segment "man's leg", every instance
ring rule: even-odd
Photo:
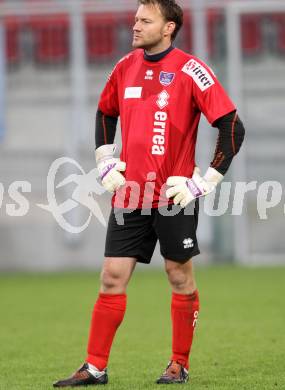
[[[176,382],[183,383],[188,380],[189,356],[192,344],[194,332],[198,317],[199,309],[199,297],[194,275],[192,260],[182,263],[176,262],[169,259],[165,259],[165,267],[172,290],[171,312],[172,324],[172,354],[169,365],[163,375],[158,379],[158,383],[171,383]]]
[[[182,383],[186,382],[188,378],[189,356],[193,338],[194,330],[197,320],[199,309],[199,298],[194,275],[192,262],[192,258],[200,253],[197,240],[196,233],[198,222],[199,203],[197,199],[196,202],[191,202],[185,210],[178,206],[172,205],[159,209],[155,216],[154,227],[157,234],[160,245],[160,250],[161,254],[165,260],[165,267],[172,290],[171,314],[172,320],[172,354],[170,363],[164,373],[157,381],[157,383]]]
[[[191,348],[195,326],[197,322],[199,310],[199,297],[194,275],[192,260],[190,260],[183,264],[169,260],[165,260],[165,266],[172,289],[171,316],[172,318],[172,355],[171,360],[178,361],[185,367],[188,369],[189,365],[189,356]]]
[[[53,385],[56,387],[76,386],[94,384],[106,384],[108,380],[107,372],[106,368],[112,343],[116,332],[123,319],[126,307],[126,289],[130,278],[135,267],[137,261],[149,264],[157,241],[157,237],[152,225],[153,219],[153,215],[141,215],[140,210],[135,210],[130,213],[125,213],[124,209],[118,210],[112,209],[109,218],[105,247],[105,259],[101,274],[101,283],[99,295],[94,307],[91,323],[86,360],[82,367],[78,370],[69,378],[57,382]],[[117,222],[117,217],[123,217],[124,223],[122,225]]]
[[[99,295],[94,307],[91,322],[86,362],[69,378],[54,383],[54,387],[73,387],[90,385],[105,384],[108,382],[107,370],[106,369],[113,340],[116,332],[124,317],[126,306],[126,289],[131,276],[136,264],[136,258],[130,257],[106,257],[103,264],[101,275],[101,283]]]
[[[106,368],[112,343],[117,329],[123,320],[126,308],[126,288],[136,264],[136,259],[131,257],[119,258],[106,257],[103,266],[101,274],[101,285],[99,295],[94,307],[90,329],[88,348],[87,362],[95,366],[100,370]]]

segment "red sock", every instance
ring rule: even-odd
[[[88,353],[86,361],[95,366],[100,370],[103,370],[107,365],[111,347],[116,331],[123,319],[126,308],[126,294],[110,294],[100,293],[94,307],[90,329],[88,347],[87,351]]]
[[[189,369],[189,356],[191,348],[195,326],[196,325],[199,311],[199,300],[198,289],[192,294],[185,295],[183,294],[172,293],[171,311],[172,323],[172,355],[171,360],[177,361],[182,364],[185,368]]]

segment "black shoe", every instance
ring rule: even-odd
[[[170,361],[166,369],[162,375],[156,382],[158,384],[168,384],[181,383],[185,383],[188,381],[189,377],[187,369],[185,368],[179,363],[175,361]]]
[[[66,379],[57,381],[53,385],[53,387],[72,387],[81,386],[96,385],[107,384],[108,380],[107,369],[105,369],[102,371],[95,371],[95,374],[90,372],[89,368],[88,363],[84,363],[72,376]]]

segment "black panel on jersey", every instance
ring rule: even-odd
[[[215,168],[218,172],[224,175],[228,169],[235,154],[237,154],[240,148],[244,138],[245,130],[242,122],[235,111],[234,111],[216,120],[213,126],[219,128],[219,133],[217,141],[215,153],[213,161],[211,163],[211,167]]]
[[[103,112],[98,109],[96,116],[95,133],[95,148],[97,148],[103,145],[108,144],[112,144],[114,141],[116,130],[116,129],[118,118],[105,115]]]

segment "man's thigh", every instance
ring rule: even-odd
[[[200,253],[197,240],[196,233],[198,222],[199,202],[192,202],[192,213],[189,207],[186,211],[179,206],[168,206],[168,210],[164,210],[158,209],[155,216],[154,222],[154,226],[160,245],[161,255],[166,259],[183,263]],[[172,212],[169,216],[166,211]]]
[[[119,258],[132,257],[136,258],[138,262],[146,263],[150,262],[157,241],[157,237],[153,225],[153,213],[150,215],[142,215],[141,210],[137,209],[127,214],[124,209],[112,209],[109,220],[108,225],[105,247],[105,257],[114,257]],[[123,224],[117,222],[122,222],[123,219]]]

